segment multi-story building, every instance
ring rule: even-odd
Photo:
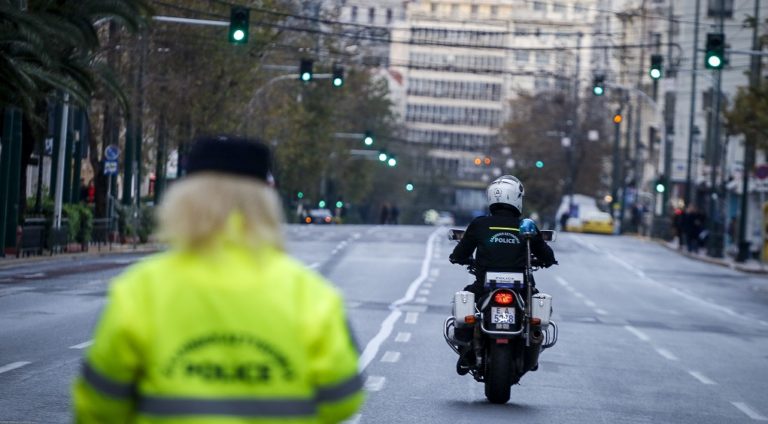
[[[499,130],[504,123],[518,94],[557,89],[572,90],[578,80],[588,80],[593,51],[585,47],[593,43],[595,10],[593,1],[456,0],[448,1],[407,2],[404,19],[393,23],[389,70],[397,75],[393,91],[404,93],[394,101],[406,128],[405,138],[418,152],[417,172],[423,176],[444,176],[455,188],[455,208],[459,210],[481,209],[485,201],[483,187],[495,176],[509,170],[506,157],[498,151]]]

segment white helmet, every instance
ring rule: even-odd
[[[488,205],[492,206],[496,204],[502,204],[514,207],[522,214],[522,203],[524,191],[522,183],[516,177],[509,175],[504,175],[493,181],[488,187],[487,192]]]

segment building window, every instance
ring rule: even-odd
[[[733,18],[733,0],[708,0],[708,17],[720,17],[722,13],[725,18]]]
[[[491,16],[495,18],[499,16],[498,15],[499,11],[498,6],[494,5],[492,5],[490,10]]]
[[[431,3],[430,5],[430,9],[431,13],[436,13],[438,9],[438,4],[436,3]]]
[[[540,51],[536,53],[536,63],[539,65],[549,65],[550,61],[550,56],[548,52],[546,52]]]
[[[387,24],[390,24],[392,21],[393,17],[393,13],[392,9],[387,9],[386,14],[386,20]]]
[[[529,62],[529,51],[523,50],[519,50],[515,52],[515,59],[517,63],[526,64]]]
[[[586,9],[584,5],[580,3],[575,3],[573,7],[574,7],[574,12],[578,14],[581,14],[586,13]]]
[[[474,17],[476,17],[478,13],[478,5],[472,5],[471,8],[471,15]]]
[[[356,6],[352,6],[351,11],[351,21],[355,22],[356,20],[357,22],[358,8],[357,6]]]
[[[566,9],[565,5],[562,3],[554,3],[553,8],[553,12],[558,13],[565,13]]]
[[[459,5],[457,4],[451,4],[451,10],[450,8],[451,16],[454,17],[458,17],[459,15]]]
[[[544,2],[540,1],[534,1],[532,5],[534,11],[546,11],[546,5]]]
[[[373,23],[375,20],[375,14],[376,16],[375,8],[371,7],[369,10],[368,17],[369,23]]]

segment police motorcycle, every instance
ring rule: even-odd
[[[460,291],[455,294],[453,302],[453,314],[445,320],[443,335],[448,345],[459,355],[466,355],[468,369],[463,371],[457,369],[460,374],[470,373],[476,381],[484,383],[486,397],[491,403],[504,404],[509,400],[511,388],[527,371],[535,371],[538,367],[538,359],[541,352],[554,346],[558,337],[558,326],[550,319],[552,310],[552,296],[542,293],[533,294],[532,273],[541,267],[531,253],[530,240],[538,231],[533,220],[525,219],[520,223],[520,234],[525,241],[527,255],[525,271],[521,273],[487,271],[484,290],[476,304],[474,292]],[[474,330],[471,342],[461,341],[454,336],[457,328]],[[451,229],[448,235],[449,240],[459,241],[465,230]],[[554,241],[556,235],[554,231],[542,230],[541,234],[545,241]],[[469,273],[474,274],[474,265],[468,265]]]

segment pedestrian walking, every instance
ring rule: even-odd
[[[280,197],[269,184],[270,154],[265,144],[241,139],[205,138],[194,144],[188,156],[187,175],[168,189],[159,210],[160,237],[171,245],[170,251],[149,257],[125,271],[113,281],[105,308],[73,390],[75,423],[202,423],[267,422],[315,423],[340,422],[354,413],[364,400],[358,370],[358,354],[350,335],[341,296],[324,278],[285,254],[281,228]]]
[[[383,203],[380,210],[380,217],[379,224],[384,225],[389,223],[390,215],[390,211],[389,204],[387,203]]]
[[[682,228],[685,239],[688,252],[693,253],[698,253],[701,243],[700,238],[705,227],[706,223],[706,218],[703,214],[699,212],[695,205],[691,204],[687,208],[682,218]]]
[[[393,204],[390,209],[390,223],[394,225],[398,225],[399,221],[399,214],[400,212],[398,208],[395,204]]]

